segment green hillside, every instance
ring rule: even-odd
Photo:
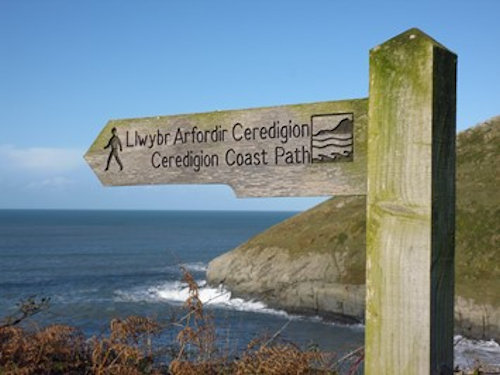
[[[496,117],[485,123],[460,133],[457,138],[457,208],[456,231],[456,288],[457,294],[499,306],[500,302],[500,158],[500,117]]]
[[[458,134],[457,139],[457,209],[456,232],[456,290],[458,295],[496,306],[500,305],[500,253],[499,238],[500,208],[499,201],[500,176],[499,172],[500,158],[500,116]],[[267,230],[239,247],[238,251],[278,248],[285,250],[292,257],[299,257],[308,252],[338,252],[349,256],[343,258],[342,273],[339,281],[348,284],[365,284],[365,197],[336,197]]]

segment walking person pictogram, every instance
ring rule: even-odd
[[[122,145],[121,142],[119,138],[116,134],[117,130],[114,126],[111,131],[113,136],[109,139],[108,144],[103,148],[106,149],[110,147],[111,147],[111,150],[107,160],[107,164],[105,170],[106,172],[109,168],[109,166],[112,158],[113,156],[116,160],[120,168],[120,170],[123,170],[123,166],[118,154],[118,147],[121,153],[122,149]]]

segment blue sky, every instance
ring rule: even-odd
[[[196,209],[261,210],[304,210],[325,198],[236,199],[229,186],[206,186],[102,187],[82,157],[108,119],[197,112],[366,97],[368,93],[368,50],[411,27],[418,27],[459,55],[457,124],[460,131],[500,113],[500,0],[462,1],[250,1],[46,1],[0,0],[0,208]]]

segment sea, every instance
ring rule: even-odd
[[[87,337],[108,335],[110,320],[135,315],[151,317],[161,322],[169,322],[185,313],[183,304],[188,296],[188,287],[182,280],[182,267],[191,273],[200,287],[200,296],[206,310],[213,318],[219,343],[235,353],[255,338],[279,336],[280,340],[289,341],[304,347],[313,347],[333,352],[340,358],[362,346],[364,338],[363,324],[347,325],[325,320],[318,317],[292,315],[280,310],[270,308],[260,301],[233,297],[229,291],[221,287],[206,285],[206,269],[210,260],[234,248],[260,232],[292,216],[295,212],[166,211],[86,210],[0,210],[0,321],[15,313],[19,302],[31,298],[50,298],[49,308],[31,317],[29,325],[39,327],[54,324],[67,324],[78,327]],[[455,363],[463,368],[474,366],[478,362],[500,365],[500,345],[494,341],[477,341],[455,336]]]

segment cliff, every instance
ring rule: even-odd
[[[208,282],[213,285],[223,284],[236,295],[259,299],[272,306],[296,313],[315,314],[347,322],[363,321],[364,316],[365,280],[365,197],[336,197],[291,218],[261,233],[235,249],[214,259],[209,265],[207,272]],[[498,169],[500,162],[500,115],[457,135],[457,189],[455,326],[457,332],[476,338],[493,338],[500,341],[500,255],[499,236],[500,210],[498,188],[500,184]]]

